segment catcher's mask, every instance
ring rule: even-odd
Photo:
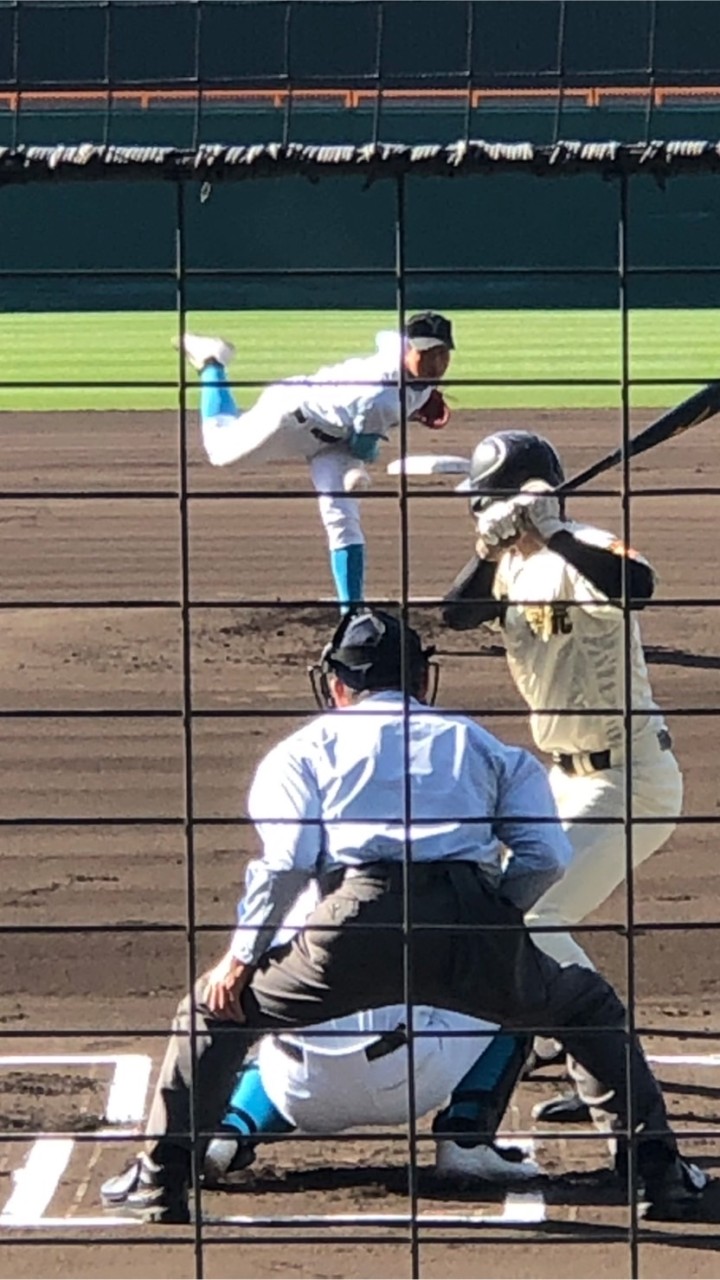
[[[524,431],[501,431],[480,441],[473,452],[468,477],[456,489],[470,494],[470,510],[474,516],[499,499],[509,498],[518,493],[526,482],[533,480],[543,480],[553,488],[561,484],[565,478],[561,461],[554,447],[543,437]]]
[[[439,676],[438,665],[430,660],[436,649],[432,646],[423,648],[420,637],[412,627],[401,625],[400,619],[383,611],[367,609],[344,617],[330,641],[324,648],[319,662],[308,668],[314,699],[321,710],[336,708],[330,691],[329,675],[336,674],[348,688],[358,693],[383,690],[403,691],[403,673],[408,691],[413,695],[425,676],[429,676],[425,701],[433,706],[437,695]],[[403,665],[403,645],[405,650],[405,661]]]

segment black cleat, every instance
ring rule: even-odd
[[[643,1173],[644,1194],[641,1198],[645,1207],[642,1215],[645,1220],[676,1221],[692,1220],[698,1217],[705,1191],[710,1181],[708,1175],[696,1165],[677,1156],[673,1162],[652,1176],[648,1170]]]
[[[673,1146],[668,1146],[660,1140],[651,1139],[638,1142],[636,1165],[638,1184],[639,1214],[646,1220],[682,1221],[697,1218],[710,1178],[698,1166],[682,1158]],[[628,1151],[626,1138],[618,1137],[615,1158],[615,1170],[621,1184],[627,1193],[628,1187]]]
[[[154,1223],[189,1223],[188,1178],[177,1170],[162,1169],[152,1163],[148,1157],[141,1153],[121,1174],[108,1179],[101,1187],[101,1200],[105,1208],[124,1208],[144,1221]]]
[[[532,1110],[533,1119],[546,1123],[582,1123],[591,1121],[590,1109],[574,1090],[554,1097],[545,1102],[536,1105]]]

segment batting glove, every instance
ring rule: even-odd
[[[477,531],[484,544],[489,547],[493,547],[509,543],[517,539],[521,531],[521,513],[515,504],[515,500],[495,502],[477,515]]]
[[[524,485],[520,494],[512,500],[510,505],[514,508],[519,525],[537,533],[544,543],[548,543],[553,536],[565,527],[565,522],[561,519],[559,501],[545,480],[530,480]]]

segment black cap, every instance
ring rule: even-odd
[[[402,628],[400,619],[384,611],[364,610],[343,619],[324,655],[324,662],[329,670],[337,674],[346,686],[357,692],[375,689],[402,689],[402,665],[403,637],[406,643],[407,678],[412,682],[422,673],[434,651],[432,648],[424,649],[418,633],[409,626]]]
[[[451,323],[445,316],[431,311],[427,311],[412,316],[407,320],[405,328],[405,336],[412,346],[419,350],[427,349],[443,344],[449,351],[454,349]]]

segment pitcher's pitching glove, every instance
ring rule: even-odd
[[[447,424],[450,417],[450,410],[439,388],[434,388],[426,402],[412,414],[410,420],[419,422],[431,429],[443,429]]]

